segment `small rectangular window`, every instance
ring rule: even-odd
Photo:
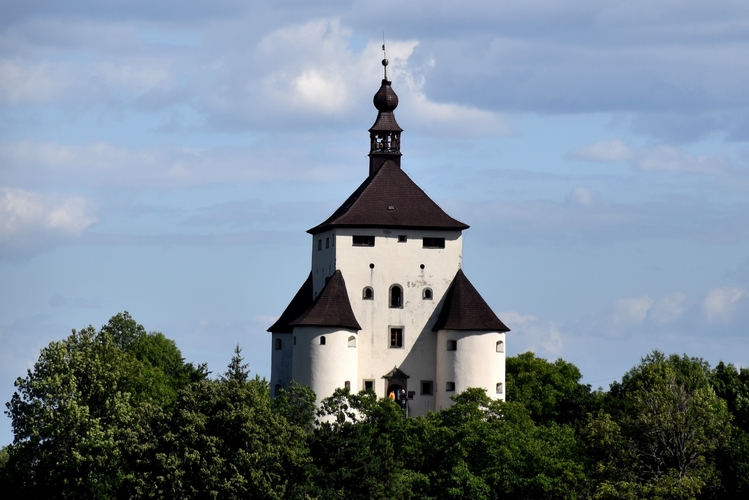
[[[281,386],[280,384],[275,384],[274,389],[274,396],[278,396],[280,394]]]
[[[423,248],[441,248],[439,249],[445,248],[445,238],[423,237]]]
[[[390,328],[390,348],[403,348],[403,328]]]
[[[322,239],[319,239],[318,242],[318,251],[322,250]]]
[[[433,395],[433,382],[431,381],[426,381],[422,380],[421,383],[421,395]]]
[[[375,236],[359,235],[353,235],[353,246],[367,246],[371,247],[375,246]]]
[[[449,392],[454,392],[455,390],[455,383],[453,382],[446,382],[446,391]]]
[[[447,340],[447,350],[450,351],[456,351],[457,349],[457,341],[455,340]]]
[[[403,243],[407,242],[407,235],[398,235],[398,241],[399,243]]]
[[[365,391],[374,391],[374,380],[364,380],[364,382],[363,386]]]
[[[345,381],[344,383],[344,387],[345,389],[350,391],[351,387],[351,385],[350,381]]]
[[[326,242],[325,247],[327,250],[330,246],[330,238],[328,237],[326,237]]]

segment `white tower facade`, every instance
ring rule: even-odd
[[[379,114],[370,131],[369,175],[363,183],[327,220],[308,231],[312,236],[311,273],[277,322],[268,329],[273,334],[271,383],[274,393],[287,386],[291,380],[312,387],[319,401],[340,387],[354,391],[371,390],[383,397],[393,395],[413,416],[449,407],[454,395],[470,387],[481,387],[493,398],[504,399],[505,371],[505,332],[509,331],[462,273],[462,231],[470,227],[450,217],[419,188],[400,167],[400,136],[402,131],[392,114],[399,101],[386,78],[373,99]]]

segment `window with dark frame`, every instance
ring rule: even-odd
[[[423,291],[423,299],[426,300],[432,300],[433,298],[433,293],[431,289],[429,288],[425,288]]]
[[[326,345],[326,338],[325,336],[321,336],[320,339],[320,345]]]
[[[403,303],[403,292],[402,288],[398,285],[393,285],[390,289],[390,295],[389,308],[401,308]]]
[[[362,295],[363,300],[373,300],[374,293],[372,287],[365,287],[363,290],[363,297]]]
[[[446,382],[446,391],[449,392],[454,392],[455,390],[455,383],[450,381],[448,382]]]
[[[375,247],[375,237],[366,235],[355,235],[352,237],[353,245],[356,246],[360,246]]]
[[[322,239],[318,239],[318,251],[322,250]]]
[[[457,349],[457,340],[454,340],[450,339],[452,340],[447,340],[447,350],[450,351],[456,351]]]
[[[398,240],[396,240],[400,243],[404,243],[407,242],[407,235],[398,235]]]
[[[325,247],[327,250],[330,246],[330,238],[328,237],[326,237],[326,242]]]
[[[421,383],[421,390],[420,394],[423,395],[433,395],[433,381],[428,381],[422,380]]]
[[[364,380],[364,390],[367,391],[374,391],[374,380]]]
[[[445,238],[427,237],[423,237],[423,248],[432,248],[445,249]]]
[[[397,328],[390,328],[390,348],[403,348],[403,330],[402,326]]]

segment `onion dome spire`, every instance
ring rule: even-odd
[[[385,44],[382,45],[384,56],[382,61],[384,76],[380,88],[374,96],[373,102],[378,114],[375,122],[369,130],[370,134],[370,167],[369,172],[370,176],[374,175],[386,161],[393,160],[400,168],[400,135],[402,130],[397,123],[393,113],[398,104],[398,98],[391,86],[391,82],[387,78],[387,67],[389,62],[385,54]]]

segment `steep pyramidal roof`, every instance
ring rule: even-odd
[[[451,230],[466,230],[469,226],[449,216],[421,189],[407,175],[395,162],[389,160],[362,184],[326,221],[306,231],[313,235],[337,227],[417,228]]]
[[[298,317],[289,323],[290,326],[322,326],[339,327],[362,330],[351,307],[344,279],[340,270],[336,270],[311,306]]]
[[[295,295],[287,307],[279,318],[267,331],[273,333],[292,333],[293,329],[290,323],[297,318],[311,306],[313,302],[313,286],[312,273],[310,272],[309,276]]]
[[[487,304],[460,269],[453,280],[451,285],[447,292],[437,320],[432,330],[470,330],[506,332],[510,330],[496,315]]]

